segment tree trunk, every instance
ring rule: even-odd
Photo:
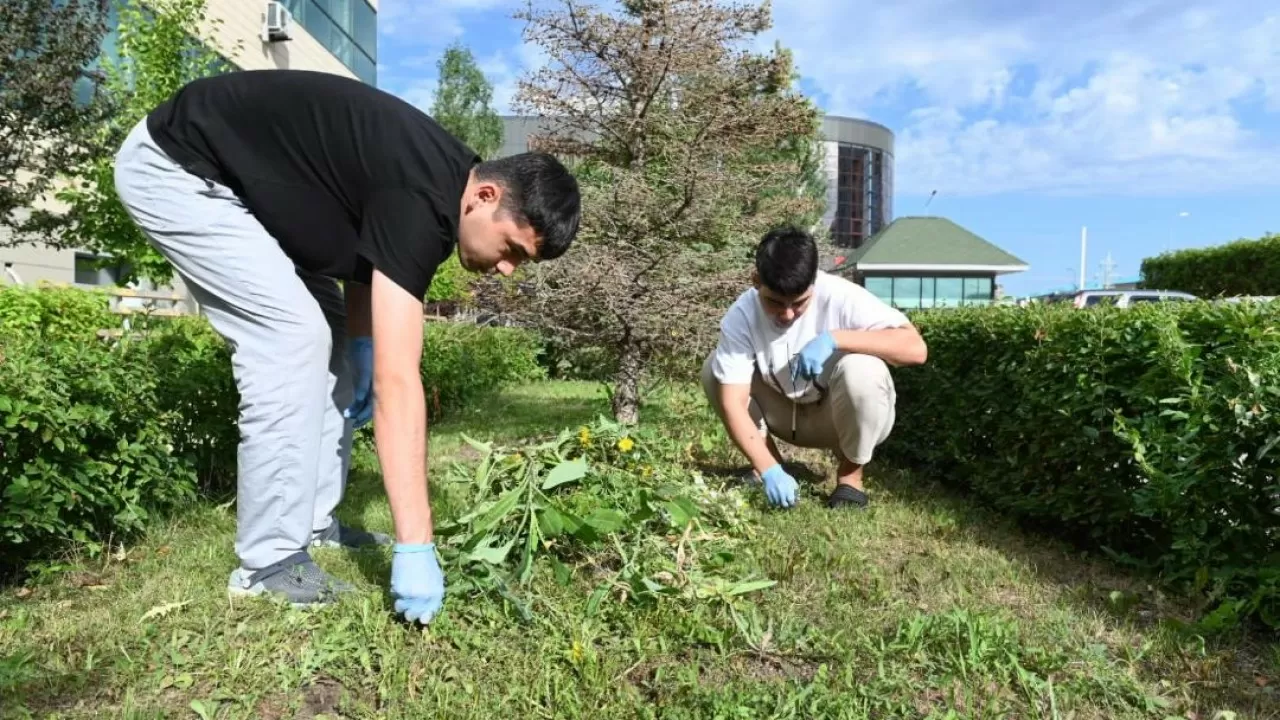
[[[643,364],[639,345],[633,340],[626,340],[621,348],[618,369],[615,379],[612,401],[612,408],[615,420],[626,425],[635,425],[639,418],[639,390]]]

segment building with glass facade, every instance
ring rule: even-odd
[[[289,40],[263,40],[263,31],[269,0],[206,0],[206,15],[211,24],[214,48],[225,60],[224,71],[284,68],[324,71],[355,78],[376,86],[378,0],[283,0],[278,4],[289,11],[291,18]],[[42,246],[5,247],[4,229],[0,227],[0,262],[4,271],[0,281],[33,284],[43,281],[92,285],[113,285],[119,273],[108,268],[97,267],[93,256],[72,250],[57,250]],[[118,34],[114,2],[108,24],[112,29],[102,39],[102,55],[110,57],[117,53]],[[87,78],[76,87],[77,95],[87,98],[94,88]]]
[[[377,4],[368,0],[283,0],[296,25],[302,28],[358,78],[371,85],[377,85]]]
[[[901,310],[990,304],[997,299],[997,277],[1004,274],[1024,271],[1029,268],[1025,262],[946,218],[936,217],[904,217],[895,220],[870,238],[858,249],[843,259],[834,271],[854,280],[882,299]]]
[[[846,117],[827,115],[822,120],[824,170],[827,188],[826,207],[823,223],[829,230],[832,243],[839,248],[857,249],[893,219],[893,165],[894,135],[888,128],[873,122]]]

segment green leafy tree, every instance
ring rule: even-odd
[[[500,150],[503,140],[503,127],[501,119],[492,107],[493,87],[475,62],[473,54],[462,44],[454,44],[447,48],[437,65],[439,77],[431,114],[443,127],[470,147],[484,159],[492,158]],[[428,302],[454,302],[467,300],[470,296],[469,277],[458,261],[457,254],[452,254],[438,269],[427,295]]]
[[[500,118],[492,107],[493,87],[478,66],[471,51],[458,43],[447,48],[438,63],[438,83],[430,114],[447,130],[465,143],[484,159],[491,159],[500,150],[503,139],[503,126]]]
[[[84,102],[77,94],[77,84],[88,80],[88,69],[99,53],[108,15],[108,0],[5,0],[0,3],[0,222],[22,240],[29,210],[52,190],[56,182],[86,156],[95,124],[111,110],[103,102]]]
[[[79,182],[57,195],[68,208],[65,214],[47,220],[65,225],[58,244],[110,256],[110,263],[124,267],[122,282],[144,278],[163,285],[173,278],[173,267],[151,247],[125,211],[115,191],[113,177],[113,155],[134,125],[189,81],[235,69],[217,50],[210,27],[216,22],[208,18],[204,0],[147,0],[145,6],[138,0],[124,0],[119,10],[118,53],[102,59],[103,80],[100,90],[117,111],[96,129],[93,155],[75,169]]]
[[[525,292],[515,293],[512,311],[560,338],[613,349],[618,362],[611,393],[614,418],[627,424],[637,421],[643,379],[653,367],[672,359],[685,364],[709,350],[721,315],[746,282],[751,250],[768,227],[821,210],[797,185],[804,172],[800,158],[786,147],[812,137],[817,118],[813,105],[792,87],[794,72],[788,52],[752,52],[754,38],[772,26],[768,3],[728,6],[709,0],[626,0],[620,12],[608,12],[575,0],[560,0],[547,10],[524,10],[525,40],[544,49],[551,63],[521,82],[516,104],[521,113],[544,119],[532,143],[572,162],[584,193],[583,222],[576,246],[562,259],[529,269]]]

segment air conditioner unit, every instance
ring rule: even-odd
[[[288,41],[292,39],[292,19],[288,9],[282,2],[270,1],[266,3],[261,38],[264,43],[273,42]]]

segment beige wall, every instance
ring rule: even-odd
[[[206,35],[212,34],[221,51],[237,66],[245,70],[282,68],[318,70],[353,77],[353,73],[329,52],[296,21],[292,25],[292,41],[263,43],[260,36],[266,0],[206,0],[210,25],[206,30]],[[43,246],[27,245],[7,248],[7,231],[0,227],[0,285],[13,283],[12,274],[16,274],[24,284],[34,285],[40,282],[72,283],[75,276],[75,252],[71,250],[56,250]],[[180,280],[173,289],[182,293]]]

